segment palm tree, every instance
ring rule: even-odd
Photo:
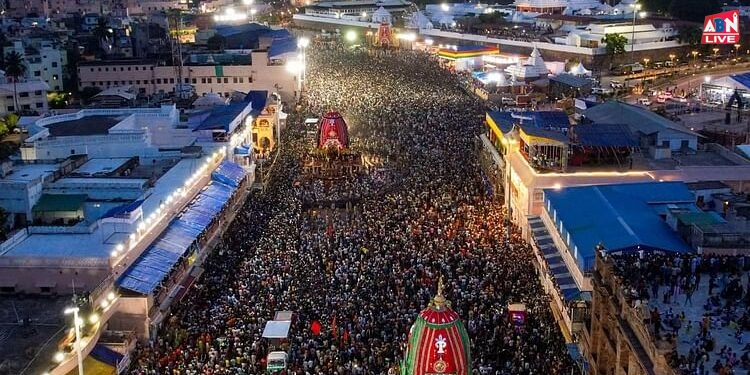
[[[113,33],[111,29],[108,24],[108,20],[104,17],[98,17],[97,24],[92,31],[92,35],[96,38],[100,51],[106,52],[102,44],[105,43],[112,37]]]
[[[17,80],[25,75],[27,68],[24,56],[16,51],[12,51],[7,54],[6,55],[4,60],[6,77],[10,77],[13,79],[14,99],[14,107],[15,111],[19,111],[20,109],[18,101],[17,88]]]

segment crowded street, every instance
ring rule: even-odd
[[[376,53],[318,46],[309,50],[304,96],[296,110],[290,110],[277,157],[264,189],[252,193],[219,244],[203,265],[205,272],[181,301],[177,301],[154,339],[136,348],[129,375],[265,374],[269,342],[261,337],[266,322],[279,310],[295,313],[287,344],[288,364],[285,374],[396,374],[413,321],[435,294],[439,276],[445,279],[445,296],[466,325],[471,345],[472,367],[474,374],[537,375],[577,374],[532,262],[532,250],[515,231],[507,234],[503,208],[485,187],[476,156],[476,137],[481,131],[485,108],[461,88],[457,75],[441,68],[435,58],[417,51],[393,51]],[[340,112],[348,123],[352,147],[370,160],[362,174],[342,180],[315,181],[303,176],[299,161],[315,145],[305,134],[303,120],[332,110]],[[509,318],[508,304],[525,303],[528,316],[520,327]]]

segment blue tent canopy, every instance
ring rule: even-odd
[[[184,256],[188,253],[196,239],[202,234],[214,218],[226,205],[236,189],[215,181],[201,191],[181,215],[173,221],[154,243],[138,258],[118,280],[118,286],[142,294],[149,294],[153,292],[180,260]]]
[[[247,146],[237,146],[239,147],[235,147],[234,152],[235,155],[249,155],[250,153],[250,148]]]
[[[213,180],[217,181],[232,187],[237,187],[243,181],[247,174],[246,170],[241,166],[235,163],[228,161],[223,161],[218,166],[211,176]]]

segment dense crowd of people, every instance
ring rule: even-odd
[[[643,309],[644,320],[651,334],[660,342],[665,342],[674,349],[668,358],[672,366],[681,374],[696,374],[701,375],[713,373],[724,375],[747,372],[750,367],[750,345],[744,342],[744,333],[750,329],[750,293],[746,293],[750,282],[746,275],[750,267],[750,259],[743,256],[702,256],[694,254],[649,254],[641,253],[613,256],[616,275],[627,282],[625,292],[633,306]]]
[[[466,324],[471,342],[472,366],[474,374],[570,374],[574,368],[532,263],[532,252],[516,233],[506,233],[502,208],[485,194],[474,145],[481,126],[484,108],[462,90],[456,75],[440,68],[434,58],[420,52],[398,51],[374,54],[343,49],[323,49],[310,53],[306,95],[298,110],[290,115],[276,166],[264,191],[250,196],[218,247],[205,263],[203,276],[172,312],[153,341],[136,349],[130,375],[264,374],[267,354],[275,345],[261,337],[265,324],[278,311],[294,311],[295,319],[283,349],[289,353],[287,374],[389,374],[402,358],[410,327],[434,294],[439,276],[446,280],[446,296]],[[333,109],[340,111],[349,124],[354,146],[382,161],[382,168],[371,168],[366,176],[345,183],[305,181],[299,162],[313,144],[304,135],[302,119]],[[509,319],[508,304],[525,303],[527,319],[521,328]],[[334,207],[329,202],[356,198],[356,202]]]

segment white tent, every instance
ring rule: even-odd
[[[591,76],[591,71],[586,69],[581,62],[572,67],[571,68],[568,73],[572,75],[581,76]]]

